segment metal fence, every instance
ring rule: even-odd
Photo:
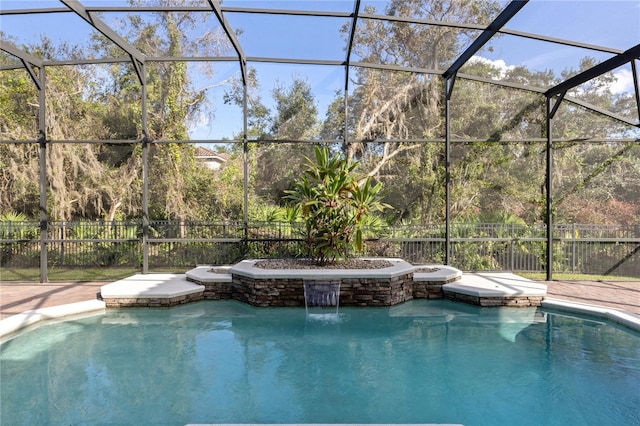
[[[230,264],[246,258],[304,257],[306,252],[299,225],[282,222],[252,222],[246,226],[241,222],[173,221],[151,221],[149,228],[149,238],[144,242],[142,221],[74,221],[48,223],[45,244],[47,251],[47,268],[109,268],[126,267],[142,270],[146,255],[148,270],[168,270],[183,271],[199,264]],[[516,272],[544,272],[546,267],[546,226],[542,224],[529,225],[486,223],[451,223],[451,264],[463,270],[508,270]],[[553,226],[553,272],[640,277],[640,225],[632,226],[560,224]],[[443,263],[445,256],[445,224],[384,227],[366,230],[365,256],[400,257],[414,264]],[[39,222],[0,222],[0,268],[39,268],[41,244]]]

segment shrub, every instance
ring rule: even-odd
[[[302,217],[304,224],[303,232],[309,258],[319,264],[324,264],[349,257],[350,250],[360,253],[363,251],[363,225],[370,214],[376,211],[381,212],[389,206],[381,201],[382,183],[374,184],[369,176],[359,184],[353,173],[358,163],[349,161],[338,154],[331,156],[328,148],[315,146],[315,163],[307,157],[307,168],[300,179],[295,182],[295,189],[288,191],[286,198],[294,202],[297,210]]]

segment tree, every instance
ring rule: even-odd
[[[256,70],[252,67],[248,67],[246,80],[247,90],[247,122],[248,126],[247,133],[247,138],[251,140],[258,139],[268,139],[272,137],[269,132],[272,122],[271,111],[263,104],[259,90],[260,86]],[[234,104],[240,107],[244,106],[244,89],[239,78],[235,77],[230,80],[230,88],[224,93],[223,100],[225,104]],[[242,139],[243,135],[236,135],[236,139]]]
[[[37,216],[39,203],[38,176],[38,146],[31,144],[19,144],[0,144],[0,213],[11,211],[21,212],[31,216]],[[0,79],[0,139],[21,140],[37,137],[38,132],[37,109],[38,101],[36,89],[27,72],[20,70],[4,70]]]
[[[140,145],[133,142],[142,138],[141,87],[136,73],[130,63],[107,65],[89,65],[66,67],[47,67],[47,139],[52,140],[90,139],[94,140],[131,139],[133,144],[47,144],[49,218],[59,219],[139,216],[142,207],[141,156]],[[178,62],[150,63],[146,64],[149,127],[148,136],[153,140],[186,140],[189,121],[206,107],[206,87],[197,89],[190,79],[186,64]],[[151,144],[149,185],[152,196],[150,210],[156,218],[182,218],[197,217],[203,215],[201,175],[208,173],[194,163],[192,145],[170,144]],[[122,27],[129,31],[128,37],[139,50],[158,56],[195,53],[214,54],[230,49],[221,31],[210,31],[193,38],[192,33],[211,14],[172,12],[123,17]],[[38,215],[38,187],[39,175],[37,146],[25,144],[3,144],[0,148],[3,154],[2,183],[3,207]],[[0,121],[1,136],[11,139],[38,138],[37,97],[32,83],[25,72],[11,71],[15,77],[1,80],[2,89]],[[121,56],[121,51],[104,37],[96,36],[89,46],[54,46],[50,40],[44,38],[40,44],[22,48],[38,57]],[[211,73],[205,69],[202,75],[206,77]],[[173,179],[164,178],[168,173]]]
[[[434,76],[376,70],[362,68],[355,72],[354,88],[349,100],[350,114],[348,128],[350,144],[344,146],[344,151],[349,159],[358,159],[367,176],[374,176],[385,184],[390,195],[388,199],[397,209],[400,218],[422,221],[441,220],[444,216],[443,202],[444,176],[443,150],[434,144],[413,142],[399,142],[392,139],[429,139],[444,136],[443,96],[444,90],[442,81]],[[365,62],[426,68],[435,70],[446,69],[458,53],[464,40],[474,36],[473,32],[461,29],[364,19],[354,39],[353,52]],[[388,15],[459,22],[489,22],[499,9],[497,2],[445,1],[428,2],[416,0],[399,0],[390,2],[385,11]],[[375,7],[366,6],[365,13],[375,13]],[[330,112],[330,118],[336,123],[335,113]],[[349,29],[346,25],[343,29],[346,38]],[[337,95],[335,105],[339,102]]]
[[[452,145],[451,175],[453,180],[452,205],[453,218],[475,217],[502,210],[534,221],[544,218],[544,162],[545,154],[544,143],[527,143],[515,144],[501,141],[507,139],[545,138],[545,98],[538,94],[457,78],[453,93],[451,116],[451,138],[476,139],[487,141]],[[443,83],[439,78],[408,73],[361,69],[355,72],[354,88],[349,100],[349,138],[354,141],[343,147],[348,157],[360,160],[365,173],[382,181],[391,195],[387,198],[400,212],[399,218],[423,221],[443,220],[444,177],[443,148],[431,143],[412,143],[411,139],[444,137]],[[437,70],[448,68],[466,38],[475,36],[465,30],[364,19],[353,43],[354,52],[366,62],[419,67]],[[496,2],[435,1],[391,1],[386,10],[387,14],[459,22],[489,22],[500,8]],[[565,101],[557,113],[564,118],[554,125],[554,138],[584,138],[623,135],[630,129],[604,116],[589,113]],[[544,88],[594,65],[593,59],[585,58],[579,70],[567,70],[557,78],[551,71],[533,72],[521,67],[513,67],[505,71],[481,60],[471,60],[462,68],[465,73]],[[606,74],[569,93],[597,106],[620,113],[630,113],[631,97],[613,96],[608,88],[613,75]],[[566,178],[558,167],[572,168],[562,160],[567,149],[566,163],[578,157],[576,142],[565,146],[556,143],[554,157],[558,163],[554,180],[559,186]],[[339,93],[327,116],[335,128],[343,123],[336,112],[341,99]],[[632,148],[611,147],[610,155],[618,161]],[[366,13],[375,13],[370,6]],[[345,36],[350,28],[344,26]]]
[[[310,144],[295,142],[302,139],[313,139],[319,130],[317,105],[309,82],[294,77],[289,87],[279,84],[271,90],[275,104],[273,113],[263,104],[258,91],[258,79],[254,69],[250,69],[248,83],[248,135],[251,139],[265,142],[258,144],[251,144],[251,180],[255,193],[265,204],[278,205],[287,190],[292,188],[294,180],[301,172],[305,157],[312,154],[313,149]],[[243,101],[243,92],[238,80],[232,88],[225,95],[225,102],[241,105]],[[281,140],[278,142],[270,142],[274,139]]]
[[[123,188],[122,184],[107,181],[116,175],[110,171],[114,166],[108,162],[103,162],[100,157],[106,148],[83,144],[64,144],[56,143],[47,145],[47,180],[50,218],[68,220],[76,216],[98,217],[104,212],[106,199],[103,195],[102,188]],[[46,132],[48,139],[64,140],[81,139],[105,139],[109,137],[109,130],[101,120],[102,112],[100,104],[95,101],[88,76],[95,73],[95,66],[79,66],[75,67],[51,67],[47,68],[46,95],[47,115]],[[39,184],[40,176],[37,144],[3,144],[1,148],[6,167],[2,167],[3,183],[3,208],[23,212],[35,217],[39,215]],[[2,79],[3,91],[8,95],[0,100],[4,114],[1,118],[2,137],[21,139],[38,139],[38,103],[35,88],[24,72],[12,71],[16,78]],[[65,45],[56,47],[45,37],[40,45],[24,47],[36,56],[55,57],[72,55],[74,50]],[[28,97],[15,95],[31,93]]]
[[[147,72],[146,79],[148,99],[148,137],[153,140],[187,140],[190,120],[200,112],[205,102],[206,89],[196,89],[188,74],[187,63],[170,61],[149,63],[146,68]],[[160,218],[187,219],[200,216],[202,200],[197,191],[201,186],[197,184],[199,180],[196,175],[203,172],[194,161],[194,146],[179,143],[151,144],[149,163],[150,216]],[[201,38],[209,43],[209,48],[205,43],[195,44],[190,35],[198,25],[203,23],[204,15],[183,12],[155,13],[147,22],[134,15],[127,17],[126,23],[130,30],[130,38],[139,49],[155,56],[186,56],[207,49],[209,54],[218,49],[222,39],[220,34],[207,33]],[[139,84],[128,76],[124,81],[122,89],[129,90],[130,85]],[[165,6],[171,2],[161,1]]]
[[[361,18],[352,53],[364,62],[432,69],[432,75],[358,68],[352,73],[345,124],[345,93],[337,92],[321,124],[310,83],[298,77],[272,88],[273,102],[263,102],[255,69],[247,68],[250,195],[253,203],[277,206],[303,170],[304,157],[313,156],[313,145],[299,140],[336,139],[330,148],[357,162],[357,174],[385,184],[387,202],[395,205],[394,220],[434,223],[444,219],[444,144],[423,141],[444,138],[443,83],[439,75],[477,33],[471,30]],[[132,140],[131,144],[113,143],[99,144],[53,143],[47,145],[49,215],[53,219],[139,217],[142,207],[141,155],[142,123],[142,87],[132,64],[47,67],[48,139]],[[477,140],[473,143],[453,142],[451,151],[452,211],[455,219],[495,217],[496,210],[538,222],[545,216],[545,143],[528,141],[546,137],[544,95],[457,77],[451,104],[451,138]],[[167,142],[186,139],[193,116],[213,112],[207,94],[213,69],[202,69],[200,74],[191,73],[184,62],[150,61],[145,64],[148,102],[148,135],[150,143],[150,211],[153,218],[233,217],[242,204],[240,156],[224,173],[214,174],[199,167],[193,160],[193,146]],[[582,143],[582,138],[635,137],[638,130],[564,100],[558,110],[553,131],[554,138],[567,138],[570,142],[554,143],[554,208],[560,221],[637,221],[638,153],[635,143]],[[232,47],[220,30],[210,32],[212,13],[169,12],[126,16],[119,22],[127,38],[144,54],[166,56],[230,54]],[[38,147],[35,143],[0,144],[0,201],[4,209],[39,215],[39,180]],[[4,139],[38,139],[38,94],[26,71],[5,69],[0,80],[0,136]],[[390,15],[459,22],[489,23],[501,9],[497,1],[419,0],[391,0],[383,11]],[[557,77],[552,71],[534,72],[523,67],[497,68],[487,61],[472,59],[462,68],[463,73],[545,88],[593,66],[597,61],[586,57],[577,69],[566,69]],[[638,115],[634,96],[611,93],[610,86],[616,75],[607,73],[566,94],[626,117]],[[99,35],[87,46],[55,46],[50,39],[23,48],[38,57],[53,59],[80,56],[122,56],[120,49]],[[242,105],[245,89],[237,83],[225,94],[224,101]],[[210,188],[229,188],[234,196],[221,196]],[[365,13],[376,13],[374,6],[366,6]],[[510,143],[507,139],[526,139],[523,143]],[[345,39],[351,28],[344,26]],[[155,4],[176,4],[165,0]]]
[[[317,134],[318,113],[311,87],[309,83],[294,76],[291,84],[288,88],[281,85],[276,86],[273,91],[273,96],[276,103],[276,113],[272,127],[271,132],[276,138],[283,139],[307,139],[313,137]]]

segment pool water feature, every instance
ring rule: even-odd
[[[169,309],[146,309],[108,310],[105,314],[35,327],[2,344],[0,351],[0,421],[10,425],[125,424],[183,425],[191,423],[455,423],[467,425],[640,425],[640,333],[593,320],[557,314],[534,308],[483,308],[447,301],[414,300],[392,308],[341,308],[337,319],[308,321],[304,308],[253,308],[234,301],[200,302]]]
[[[303,282],[304,290],[305,310],[308,317],[318,317],[323,318],[328,316],[338,318],[340,294],[340,281],[328,281],[306,280]]]

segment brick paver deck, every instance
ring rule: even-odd
[[[543,283],[547,285],[547,298],[559,299],[594,305],[605,306],[625,310],[634,314],[640,315],[640,282],[594,281],[576,281],[568,282],[552,281]]]
[[[95,299],[99,297],[100,287],[109,282],[79,282],[77,283],[49,283],[45,284],[23,283],[0,283],[0,320],[24,311]],[[618,282],[614,281],[596,282],[583,281],[569,282],[551,281],[553,282],[544,282],[548,287],[547,297],[557,299],[616,308],[625,310],[636,315],[640,315],[640,281],[630,282]]]
[[[25,311],[96,299],[99,295],[101,287],[109,282],[77,282],[75,283],[48,283],[44,284],[24,283],[0,283],[0,320]]]

